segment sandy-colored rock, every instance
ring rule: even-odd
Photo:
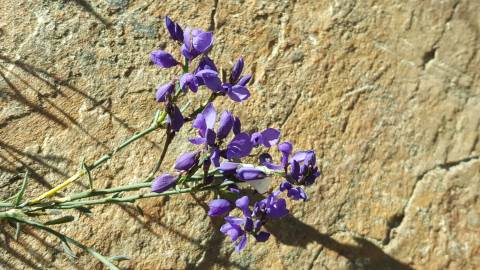
[[[149,52],[160,47],[178,54],[177,49],[169,40],[161,16],[168,15],[180,23],[214,31],[216,40],[211,56],[227,70],[241,54],[245,57],[246,69],[254,74],[251,99],[240,105],[227,100],[217,100],[215,104],[240,116],[249,132],[270,127],[281,128],[283,139],[292,141],[297,149],[315,149],[324,175],[314,186],[307,188],[309,203],[290,203],[292,215],[268,226],[274,237],[266,243],[254,245],[253,240],[242,254],[235,253],[229,240],[217,232],[222,220],[209,219],[201,203],[209,200],[209,195],[183,196],[147,200],[137,203],[143,210],[143,217],[131,204],[94,207],[92,216],[80,216],[72,225],[55,227],[106,255],[127,255],[133,259],[119,263],[125,269],[174,269],[191,268],[210,269],[480,269],[480,144],[480,53],[480,2],[463,0],[430,1],[412,0],[271,1],[261,0],[224,1],[70,0],[50,1],[2,0],[0,11],[0,197],[10,196],[18,190],[23,170],[32,171],[32,182],[27,191],[29,198],[40,193],[75,172],[81,159],[91,162],[135,132],[147,127],[155,110],[160,106],[154,99],[155,86],[172,78],[174,71],[161,70],[150,64]],[[0,267],[7,269],[102,269],[97,261],[81,252],[75,261],[63,253],[58,240],[26,227],[19,242],[10,239],[15,230],[2,224]],[[163,133],[159,131],[135,143],[94,173],[95,185],[103,187],[136,182],[147,176],[162,149]],[[193,147],[185,142],[194,132],[187,128],[173,141],[164,170],[168,171],[175,157]],[[204,91],[188,97],[195,105],[208,97]],[[85,183],[71,187],[69,191],[85,189]]]

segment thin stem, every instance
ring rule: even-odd
[[[82,207],[89,205],[94,205],[114,203],[122,203],[127,202],[132,203],[139,199],[149,198],[156,197],[173,195],[185,193],[198,192],[219,189],[235,183],[236,182],[228,181],[221,184],[216,185],[212,185],[200,187],[196,186],[188,188],[176,190],[168,191],[160,193],[154,193],[152,192],[144,194],[139,194],[121,198],[105,198],[93,200],[78,201],[70,202],[60,203],[54,206],[55,209],[68,209]]]
[[[171,132],[170,129],[167,129],[167,133],[163,148],[159,159],[156,164],[154,168],[147,178],[147,181],[150,181],[154,176],[156,172],[160,169],[161,165],[163,162],[167,152],[169,146],[175,136],[175,133]]]

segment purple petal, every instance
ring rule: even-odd
[[[239,118],[237,117],[234,118],[233,128],[232,128],[235,135],[239,134],[241,131],[241,123]]]
[[[286,190],[290,190],[292,187],[292,186],[288,181],[284,181],[280,186],[279,190],[282,192]]]
[[[286,209],[286,203],[285,199],[281,198],[283,199],[278,199],[272,206],[270,209],[270,211],[268,214],[269,217],[274,218],[279,218],[283,217],[288,214],[288,209]]]
[[[250,74],[246,75],[245,75],[241,78],[240,79],[237,83],[237,85],[244,86],[246,86],[251,79],[252,77],[252,75]]]
[[[202,79],[204,84],[211,90],[215,92],[218,92],[223,90],[222,82],[218,76],[218,73],[212,70],[208,69],[206,69],[199,71],[196,75],[196,76],[200,76]]]
[[[231,83],[235,83],[238,79],[243,70],[244,64],[243,58],[241,57],[240,57],[235,64],[232,69],[230,77],[230,81]]]
[[[192,46],[192,41],[191,28],[187,27],[184,31],[183,34],[184,34],[183,38],[183,42],[186,50],[190,51],[193,47]]]
[[[291,164],[290,162],[291,168],[290,175],[294,180],[298,180],[300,176],[300,165],[296,160],[292,160]]]
[[[250,93],[246,87],[239,85],[234,85],[227,93],[227,94],[232,100],[237,102],[241,102],[247,99],[250,97]]]
[[[188,85],[192,92],[197,92],[198,88],[197,83],[197,78],[193,75],[190,73],[186,73],[180,77],[180,81],[179,79],[181,89],[185,92]]]
[[[200,61],[197,68],[194,73],[196,74],[200,71],[206,69],[208,69],[218,72],[218,70],[212,59],[210,58],[206,55],[204,55]]]
[[[240,158],[244,157],[249,155],[253,147],[253,146],[250,140],[250,136],[246,133],[238,133],[227,146],[227,150],[226,155],[227,155],[227,159]]]
[[[243,234],[241,237],[241,238],[237,245],[236,243],[235,249],[237,253],[238,251],[238,253],[242,251],[246,246],[247,242],[247,234]]]
[[[244,229],[245,231],[252,232],[253,228],[254,228],[254,224],[252,218],[248,217],[247,217],[245,222]]]
[[[288,190],[287,195],[289,197],[294,200],[299,200],[301,199],[305,201],[307,200],[307,196],[304,190],[300,187],[295,187],[297,188],[292,188]]]
[[[203,109],[202,114],[205,118],[206,125],[207,129],[214,129],[215,121],[216,123],[216,118],[217,114],[215,109],[212,103],[208,103],[206,107]]]
[[[189,139],[189,142],[193,143],[191,144],[199,145],[203,144],[207,141],[206,140],[205,138],[197,137],[198,138],[193,138]]]
[[[177,176],[173,176],[169,174],[164,174],[162,175],[157,177],[152,183],[152,192],[159,193],[163,192],[174,186],[175,186],[176,182],[178,178]]]
[[[264,232],[262,231],[258,233],[255,237],[257,242],[264,242],[268,240],[270,235],[270,233]]]
[[[175,86],[173,82],[169,82],[168,84],[162,85],[157,88],[156,95],[156,100],[159,102],[165,102],[167,98],[167,96],[172,94]]]
[[[183,42],[183,31],[179,24],[178,24],[174,22],[167,16],[166,15],[165,20],[166,26],[169,33],[172,39],[181,42]]]
[[[184,123],[184,119],[179,108],[175,105],[173,105],[173,109],[171,113],[167,116],[167,123],[169,123],[174,131],[179,131],[181,127],[182,127]]]
[[[207,129],[206,136],[205,136],[207,144],[210,146],[215,146],[216,135],[214,131],[211,129]]]
[[[259,163],[266,167],[273,170],[282,170],[283,168],[282,166],[278,165],[272,163],[272,158],[270,154],[266,153],[262,153],[259,157]]]
[[[220,151],[219,149],[215,147],[212,151],[210,158],[215,167],[219,167],[220,165]]]
[[[270,147],[278,143],[280,135],[280,131],[276,129],[270,128],[268,128],[261,133],[262,137],[262,144],[266,147]]]
[[[187,171],[197,164],[198,162],[199,155],[198,151],[193,151],[195,152],[188,152],[183,154],[179,157],[176,159],[175,168],[176,169],[180,171]]]
[[[158,51],[153,51],[150,56],[151,60],[154,64],[164,68],[169,68],[175,66],[179,64],[172,55],[167,52],[160,50],[156,50]]]
[[[222,172],[223,170],[223,173],[231,173],[235,172],[237,168],[240,164],[239,163],[229,162],[222,162],[219,167]]]
[[[209,210],[208,215],[211,216],[219,216],[224,214],[230,211],[231,209],[231,207],[230,202],[224,199],[214,199],[216,200],[212,200],[209,204]]]
[[[243,167],[239,169],[237,169],[236,173],[236,177],[241,180],[245,181],[256,180],[262,179],[266,177],[266,174],[261,170],[256,168],[248,167]]]
[[[299,151],[295,153],[292,157],[292,159],[297,161],[298,162],[302,162],[304,161],[306,157],[309,152],[310,151]]]
[[[207,128],[207,125],[205,120],[205,116],[201,113],[197,115],[192,125],[193,127],[198,129],[199,131],[200,136],[205,137]]]
[[[262,134],[260,132],[256,132],[251,135],[251,141],[254,147],[255,147],[263,143],[263,141]]]
[[[229,223],[233,225],[243,225],[245,223],[245,219],[233,216],[226,216],[224,219]]]
[[[192,44],[194,49],[200,53],[203,53],[207,51],[212,46],[213,42],[213,34],[210,32],[203,32],[203,31],[199,29],[194,29],[197,30],[193,32],[193,39]]]
[[[234,119],[232,114],[228,111],[224,111],[221,116],[220,121],[219,127],[217,131],[217,136],[219,140],[223,139],[228,136],[229,133],[233,126]]]
[[[249,208],[249,200],[248,196],[244,196],[236,200],[235,204],[237,208],[241,209],[245,216],[247,217],[251,216],[251,212]]]
[[[199,54],[198,52],[192,49],[189,49],[186,44],[183,44],[181,47],[181,52],[184,57],[190,60],[191,60],[198,56]]]

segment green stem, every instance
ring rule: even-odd
[[[200,187],[196,186],[188,188],[176,190],[168,191],[160,193],[154,193],[152,192],[144,194],[139,194],[121,198],[105,198],[93,200],[89,200],[68,202],[56,204],[53,208],[58,209],[68,209],[82,207],[90,205],[94,205],[116,203],[123,203],[125,202],[132,203],[139,199],[149,198],[156,197],[173,195],[185,193],[198,192],[212,190],[220,189],[236,182],[228,181],[221,184],[216,185],[212,185]]]

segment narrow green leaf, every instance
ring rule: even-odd
[[[50,220],[44,223],[44,225],[54,225],[58,224],[67,223],[73,221],[74,221],[75,218],[73,216],[69,215],[68,216],[64,216],[56,219]]]
[[[88,167],[84,161],[84,159],[82,159],[82,170],[86,172],[89,183],[90,190],[93,190],[93,181],[90,171]]]
[[[22,184],[19,192],[16,198],[15,205],[16,206],[20,205],[21,202],[23,198],[27,184],[29,178],[28,175],[28,170],[26,170]]]
[[[110,257],[110,260],[114,261],[118,261],[118,262],[126,260],[131,260],[131,258],[127,256],[121,255],[116,255],[118,256],[114,256]]]
[[[87,215],[91,215],[92,213],[92,212],[89,208],[81,206],[74,208],[79,211],[83,214]]]

